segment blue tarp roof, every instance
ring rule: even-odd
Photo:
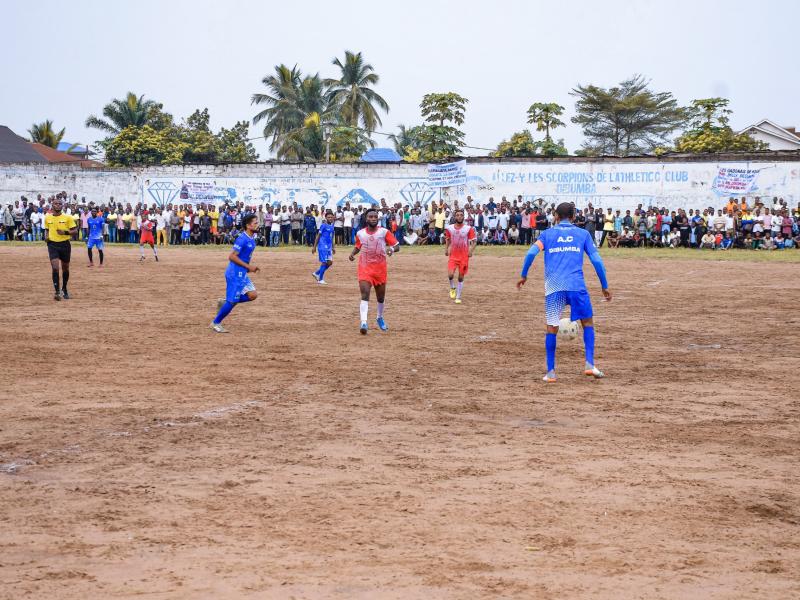
[[[58,143],[57,150],[61,152],[67,152],[72,145],[72,143],[63,141]],[[79,153],[85,153],[87,150],[85,146],[78,145],[71,151]]]
[[[396,151],[390,148],[373,148],[362,155],[360,159],[361,162],[399,162],[403,159]]]

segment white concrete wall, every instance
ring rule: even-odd
[[[62,190],[98,202],[104,202],[111,196],[126,202],[181,202],[181,189],[193,201],[238,199],[252,205],[286,203],[294,201],[332,206],[344,199],[367,202],[385,197],[390,204],[424,202],[439,196],[440,192],[428,186],[426,164],[315,164],[302,165],[276,163],[247,165],[203,165],[121,169],[91,170],[69,165],[0,165],[0,202],[7,203],[25,195],[32,199],[39,193],[49,195]],[[636,162],[626,161],[578,162],[573,160],[538,162],[469,162],[468,181],[464,187],[446,189],[442,193],[449,197],[471,196],[481,202],[493,197],[522,195],[526,199],[543,197],[550,201],[574,201],[581,208],[591,201],[595,207],[635,208],[637,204],[693,208],[723,205],[730,195],[782,197],[793,207],[800,203],[800,162]]]

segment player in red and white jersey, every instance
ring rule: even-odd
[[[399,251],[399,243],[393,234],[385,228],[378,226],[378,213],[376,209],[370,207],[363,216],[366,222],[366,227],[358,231],[356,235],[355,246],[349,257],[350,262],[355,260],[356,255],[360,255],[358,265],[358,282],[361,295],[360,310],[360,332],[365,335],[368,328],[367,322],[370,291],[374,286],[377,302],[377,324],[382,331],[387,331],[388,327],[383,319],[387,274],[387,256],[391,256],[395,252]]]
[[[450,287],[450,297],[455,300],[455,304],[460,304],[464,278],[468,274],[469,259],[472,255],[477,240],[474,228],[464,223],[465,216],[463,209],[456,209],[454,216],[454,223],[447,226],[445,230],[445,238],[446,244],[445,255],[449,257],[448,264],[448,275]],[[456,270],[458,271],[458,281],[457,288],[454,281]]]
[[[140,228],[140,237],[139,241],[140,253],[140,262],[145,260],[144,248],[145,244],[150,245],[156,261],[158,262],[158,254],[155,245],[155,240],[153,235],[153,231],[155,226],[155,222],[149,219],[149,215],[145,212],[142,216],[142,222]]]

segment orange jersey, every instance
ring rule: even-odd
[[[454,224],[449,224],[445,229],[445,238],[450,241],[450,255],[451,259],[457,262],[468,262],[470,246],[470,241],[476,239],[475,229],[469,225],[463,224],[461,226]]]
[[[363,281],[369,281],[374,285],[379,285],[386,282],[387,270],[387,256],[386,249],[387,245],[394,246],[398,243],[396,237],[389,231],[382,227],[377,227],[375,231],[370,233],[367,228],[362,229],[356,234],[355,247],[360,249],[358,265],[358,280]]]

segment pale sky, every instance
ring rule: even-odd
[[[32,123],[52,119],[58,128],[66,127],[65,141],[87,143],[103,137],[102,132],[83,127],[86,117],[129,90],[157,100],[179,120],[198,108],[209,107],[213,129],[252,117],[260,109],[250,105],[251,94],[265,90],[260,80],[278,63],[298,64],[305,72],[336,76],[331,60],[346,50],[361,51],[382,79],[376,89],[391,106],[379,130],[394,133],[398,124],[419,124],[419,103],[424,93],[454,91],[469,99],[465,125],[467,145],[490,148],[526,126],[526,109],[534,102],[558,102],[567,108],[567,127],[555,131],[573,153],[582,143],[581,129],[569,122],[575,103],[569,92],[578,83],[609,87],[637,72],[649,77],[655,91],[671,91],[683,105],[695,98],[722,96],[730,98],[734,128],[742,128],[765,116],[780,125],[800,126],[799,44],[800,4],[797,0],[545,1],[464,0],[449,2],[435,0],[302,2],[179,0],[0,0],[4,34],[0,40],[0,65],[4,80],[0,101],[0,122],[24,137]],[[265,141],[254,141],[261,159],[269,158]],[[252,137],[259,136],[263,127],[251,127]],[[391,145],[381,136],[374,136],[379,145]],[[488,154],[482,150],[466,150],[467,155]]]

